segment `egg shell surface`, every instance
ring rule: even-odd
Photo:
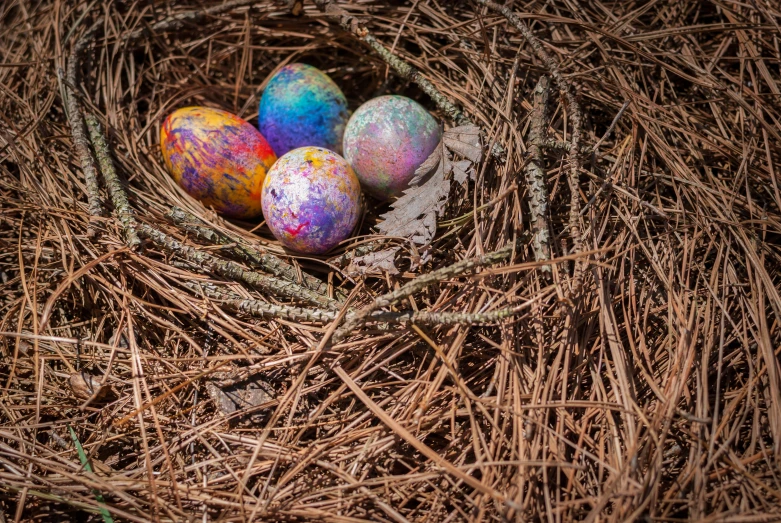
[[[273,150],[258,130],[246,121],[226,111],[203,107],[186,107],[177,110],[167,117],[161,128],[161,148],[167,169],[177,183],[189,194],[207,206],[212,206],[220,213],[237,218],[251,218],[261,214],[261,191],[265,176],[276,160]]]
[[[269,81],[260,100],[258,125],[261,132],[268,140],[276,154],[280,156],[296,148],[307,146],[321,147],[341,153],[343,132],[349,115],[346,98],[338,86],[325,73],[310,65],[299,63],[283,66]]]
[[[364,190],[376,198],[382,200],[401,195],[413,177],[416,170],[431,154],[439,143],[441,136],[440,126],[427,110],[412,99],[397,95],[387,95],[372,99],[360,106],[351,117],[346,127],[343,142],[344,157],[355,171]]]
[[[349,236],[359,220],[360,212],[360,185],[353,171],[344,158],[329,150],[317,147],[305,147],[293,150],[282,156],[268,173],[263,185],[262,201],[264,217],[272,233],[285,247],[301,253],[320,254],[327,252]]]

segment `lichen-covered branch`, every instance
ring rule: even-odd
[[[509,257],[513,249],[514,245],[508,245],[494,252],[477,257],[460,261],[448,266],[417,277],[400,288],[375,299],[376,308],[387,307],[402,299],[421,291],[427,287],[434,284],[464,273],[476,268],[493,265]]]
[[[68,117],[72,135],[74,148],[79,158],[86,185],[88,201],[88,211],[91,218],[103,215],[103,203],[99,193],[99,185],[97,175],[97,171],[94,159],[90,151],[86,128],[81,113],[79,105],[70,88],[66,86],[66,92],[68,111]]]
[[[179,207],[173,207],[167,216],[184,229],[213,244],[226,245],[231,245],[230,252],[252,267],[266,271],[275,276],[298,284],[305,288],[326,296],[328,295],[328,284],[313,276],[297,271],[295,267],[274,255],[257,249],[239,237],[207,227],[199,218]],[[337,301],[343,301],[345,296],[337,294]]]
[[[344,29],[353,34],[359,39],[369,45],[376,54],[392,68],[402,78],[413,82],[432,98],[438,108],[459,126],[464,125],[474,125],[470,118],[445,96],[427,79],[415,68],[405,61],[392,53],[373,37],[365,27],[360,23],[358,19],[342,8],[334,4],[332,0],[314,0],[314,2],[321,11],[339,23]]]
[[[381,311],[375,311],[371,314],[369,319],[373,321],[389,323],[403,323],[418,324],[441,325],[459,325],[488,324],[497,322],[515,316],[520,312],[521,308],[508,308],[482,313],[442,312],[416,311],[387,312]]]
[[[92,39],[98,26],[97,21],[74,45],[71,50],[66,67],[66,79],[63,91],[65,99],[63,103],[67,109],[67,114],[73,140],[74,148],[79,159],[84,176],[88,200],[88,211],[90,215],[90,233],[92,234],[93,217],[103,216],[103,203],[99,193],[99,186],[97,170],[94,159],[90,150],[87,132],[78,98],[74,91],[77,85],[78,75],[79,55],[87,46]],[[57,72],[61,75],[61,70]]]
[[[340,7],[334,4],[333,0],[313,0],[318,8],[324,13],[335,20],[346,30],[368,45],[371,49],[403,79],[413,82],[432,99],[439,109],[458,126],[475,125],[471,119],[446,96],[435,87],[423,74],[410,64],[391,52],[368,31],[358,19]],[[500,144],[495,143],[490,153],[501,161],[505,160],[506,152]]]
[[[514,245],[509,245],[499,250],[479,257],[461,261],[449,266],[418,277],[399,288],[376,298],[367,306],[353,316],[349,317],[343,326],[334,333],[334,341],[342,339],[370,318],[373,312],[381,308],[387,307],[406,297],[413,295],[431,285],[479,267],[495,264],[509,257],[514,249]]]
[[[550,87],[547,76],[541,76],[533,92],[533,106],[530,119],[529,142],[529,154],[530,158],[524,169],[529,193],[529,201],[533,238],[532,245],[536,261],[549,260],[551,255],[550,242],[550,233],[547,216],[548,212],[548,195],[543,148],[547,134],[548,121],[547,116],[548,98]],[[545,265],[540,268],[546,272],[551,272],[551,266]]]
[[[334,310],[339,309],[339,303],[334,300],[294,283],[245,269],[236,263],[218,258],[210,254],[185,245],[162,232],[146,224],[139,224],[138,229],[139,234],[148,239],[161,248],[208,269],[218,275],[236,281],[241,281],[276,295],[299,300],[316,306]]]
[[[136,231],[136,221],[126,193],[117,173],[111,155],[109,146],[97,120],[94,115],[88,113],[85,117],[91,140],[108,191],[110,195],[119,219],[122,225],[127,245],[134,250],[138,248],[141,243]]]
[[[542,145],[544,148],[548,149],[561,151],[568,152],[571,150],[571,144],[570,142],[547,138]],[[593,150],[591,147],[582,145],[580,148],[580,154],[587,154]]]
[[[569,172],[568,181],[570,193],[569,231],[572,242],[572,253],[576,254],[582,251],[582,237],[580,222],[580,191],[579,187],[580,157],[580,145],[582,130],[582,112],[570,82],[562,75],[557,61],[547,52],[542,43],[531,31],[527,24],[514,13],[511,7],[501,5],[489,0],[475,0],[480,4],[503,15],[522,35],[537,56],[543,63],[559,87],[563,91],[568,109],[568,117],[571,123],[570,146],[568,153]],[[577,261],[570,296],[579,293],[582,285],[585,264]]]
[[[256,317],[281,319],[293,321],[300,321],[324,324],[334,320],[338,313],[332,310],[320,309],[309,309],[284,305],[275,305],[263,301],[251,299],[245,299],[234,293],[221,289],[213,284],[205,282],[185,282],[187,287],[196,292],[201,292],[208,297],[222,301],[229,307],[246,313]]]
[[[95,233],[92,229],[92,218],[103,215],[103,203],[100,197],[97,170],[94,159],[90,151],[87,131],[82,113],[82,109],[75,91],[80,83],[79,70],[81,63],[81,55],[93,41],[99,29],[103,24],[105,18],[99,17],[86,32],[78,38],[72,47],[67,60],[64,87],[64,103],[67,113],[75,150],[80,162],[85,179],[88,201],[88,211],[90,215],[90,234]],[[183,13],[161,21],[149,27],[145,27],[127,35],[126,40],[133,40],[152,32],[176,29],[187,23],[197,22],[209,16],[214,16],[241,7],[255,4],[257,0],[234,0],[211,8]]]
[[[259,318],[269,318],[325,324],[332,322],[337,318],[338,312],[333,310],[313,309],[272,304],[259,300],[245,299],[236,294],[219,288],[215,285],[207,282],[186,282],[185,285],[196,293],[201,293],[210,298],[222,301],[226,306]],[[411,310],[396,312],[374,311],[366,321],[400,324],[461,325],[494,323],[515,316],[531,302],[514,307],[482,313],[411,311]],[[347,317],[348,320],[357,313],[350,312]]]
[[[572,146],[569,142],[556,140],[556,139],[547,138],[542,145],[545,149],[558,150],[568,152]]]

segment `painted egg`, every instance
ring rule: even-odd
[[[307,146],[321,147],[341,153],[342,141],[345,125],[349,116],[346,98],[340,89],[325,73],[310,65],[299,63],[283,66],[270,80],[261,97],[259,108],[259,129],[269,142],[276,154],[280,156],[296,148]]]
[[[440,127],[435,119],[418,103],[406,97],[395,95],[388,95],[372,99],[360,106],[351,117],[346,127],[343,142],[344,156],[353,168],[364,190],[376,198],[382,200],[398,196],[406,189],[416,170],[434,151],[441,138]]]
[[[263,213],[271,232],[285,246],[297,252],[319,254],[327,252],[349,236],[359,220],[360,210],[360,184],[349,164],[341,156],[327,149],[316,147],[302,147],[289,152],[280,158],[267,175],[263,185],[262,196]]]
[[[203,107],[185,107],[177,110],[167,117],[161,128],[161,146],[164,159],[168,170],[178,184],[190,195],[227,216],[238,218],[250,218],[261,214],[261,189],[266,174],[277,158],[267,141],[255,127],[238,117],[225,111]]]

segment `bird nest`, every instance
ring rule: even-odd
[[[1,294],[0,515],[21,520],[234,521],[238,520],[415,521],[634,519],[661,521],[777,515],[780,505],[781,412],[779,238],[781,228],[778,25],[780,14],[767,2],[613,2],[582,5],[559,1],[502,6],[485,0],[458,2],[207,1],[200,3],[67,2],[34,4],[12,0],[1,6],[0,114],[0,264]],[[262,222],[227,220],[186,195],[166,173],[159,150],[159,126],[167,114],[184,105],[227,109],[253,122],[265,82],[276,69],[294,61],[318,66],[337,82],[354,108],[375,96],[398,92],[422,103],[445,124],[444,140],[406,194],[390,205],[366,200],[359,231],[326,256],[303,256],[284,250]]]

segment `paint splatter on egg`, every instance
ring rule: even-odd
[[[185,107],[177,110],[167,117],[161,128],[161,146],[164,159],[168,170],[178,184],[190,195],[227,216],[238,218],[250,218],[261,214],[261,189],[266,174],[276,160],[276,156],[268,143],[258,130],[241,118],[225,111],[203,107]]]
[[[342,139],[346,122],[348,118],[347,101],[341,90],[325,73],[310,65],[299,63],[295,63],[283,67],[272,77],[262,95],[259,107],[259,129],[268,140],[277,155],[280,156],[296,148],[307,146],[321,147],[341,153]]]
[[[418,103],[406,97],[395,95],[388,95],[372,99],[360,106],[348,121],[343,140],[344,156],[355,171],[364,190],[376,198],[382,200],[398,196],[406,189],[416,170],[434,151],[441,138],[440,127],[435,119]]]
[[[360,210],[360,184],[353,171],[344,158],[333,152],[320,147],[302,147],[289,152],[280,158],[267,175],[263,185],[262,200],[264,216],[271,231],[278,240],[289,249],[303,253],[321,254],[327,252],[349,236],[359,220]]]

